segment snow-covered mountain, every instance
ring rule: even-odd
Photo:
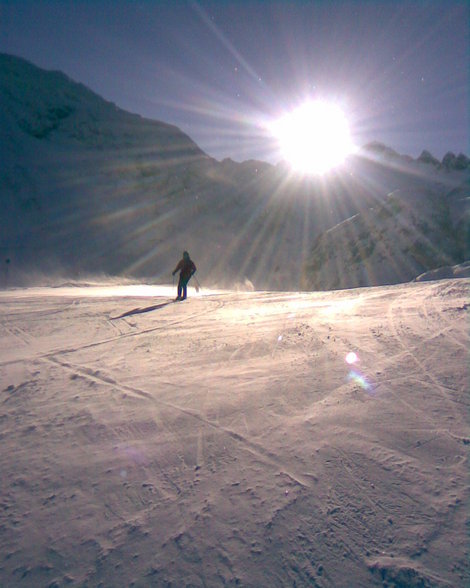
[[[76,277],[99,273],[167,281],[182,249],[188,249],[197,264],[201,283],[226,286],[250,281],[256,288],[299,289],[304,267],[314,268],[315,244],[320,235],[353,216],[378,206],[391,192],[407,194],[431,193],[437,197],[426,202],[432,206],[456,190],[461,194],[452,201],[451,214],[457,214],[468,196],[464,182],[468,175],[468,159],[450,154],[440,163],[425,152],[417,161],[400,155],[377,143],[370,145],[334,173],[322,178],[308,179],[292,175],[284,164],[274,166],[260,161],[235,162],[228,159],[220,162],[208,156],[186,135],[176,127],[125,112],[59,72],[45,71],[17,57],[1,54],[0,63],[0,193],[2,229],[0,236],[0,260],[4,270],[8,269],[10,285],[34,281],[47,274]],[[440,254],[424,265],[411,265],[418,274],[443,262]],[[445,261],[455,261],[456,247],[445,244]],[[388,256],[381,263],[395,263]],[[304,287],[310,283],[304,274]],[[392,279],[402,279],[399,272]]]
[[[327,290],[360,287],[376,284],[391,284],[409,281],[430,270],[461,264],[468,258],[469,246],[468,223],[469,219],[470,185],[466,185],[445,195],[441,190],[421,189],[397,190],[389,194],[386,199],[375,206],[357,214],[325,232],[317,239],[305,268],[303,278],[303,287],[308,290]],[[453,277],[460,274],[447,272],[445,277]],[[467,267],[465,275],[470,275]],[[433,273],[436,279],[439,273]]]

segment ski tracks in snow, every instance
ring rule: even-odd
[[[428,576],[419,570],[430,567],[443,530],[455,528],[464,490],[460,449],[468,442],[457,397],[463,397],[462,382],[441,364],[466,348],[468,340],[460,319],[464,305],[458,302],[449,310],[444,301],[461,287],[451,283],[345,293],[314,294],[300,295],[295,316],[288,304],[296,295],[259,295],[252,309],[249,296],[197,299],[194,312],[190,303],[112,320],[89,315],[92,328],[69,341],[49,337],[41,350],[41,331],[29,332],[23,324],[1,321],[7,336],[19,349],[0,364],[0,368],[10,370],[29,365],[37,369],[33,386],[24,380],[15,388],[0,391],[6,402],[5,434],[22,434],[12,426],[23,410],[33,419],[35,409],[46,415],[35,431],[52,431],[45,439],[55,453],[53,429],[66,445],[83,454],[84,474],[91,477],[91,491],[85,478],[74,492],[86,504],[101,488],[106,526],[86,549],[96,555],[96,569],[87,580],[91,583],[126,556],[126,546],[142,555],[129,565],[148,581],[169,579],[175,560],[179,570],[194,571],[209,585],[217,578],[231,579],[264,567],[281,584],[323,582],[326,587],[342,585],[336,561],[366,577],[377,566],[398,583],[401,571],[395,562],[403,561],[424,583]],[[375,386],[370,393],[348,378],[344,355],[353,348],[363,357],[360,366]],[[47,494],[41,504],[42,512],[56,499]],[[52,475],[51,460],[43,479]],[[213,562],[222,577],[209,569]]]
[[[196,420],[203,426],[213,429],[231,438],[256,457],[277,470],[286,475],[302,487],[311,487],[311,479],[301,474],[291,472],[289,467],[279,460],[278,456],[259,444],[252,441],[239,433],[220,425],[217,421],[210,420],[203,416],[200,412],[173,404],[160,399],[149,392],[132,386],[121,384],[112,378],[99,371],[65,362],[53,357],[48,357],[47,360],[68,370],[75,374],[79,374],[94,381],[99,382],[141,400],[146,400],[155,405],[167,408]],[[197,450],[198,458],[198,463],[203,461],[202,453],[203,437],[199,429]],[[164,384],[171,386],[171,382],[164,382]]]

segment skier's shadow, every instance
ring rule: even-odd
[[[149,312],[163,308],[168,305],[175,303],[173,300],[158,304],[147,307],[141,308],[136,308],[128,311],[118,316],[114,317],[110,317],[110,320],[115,320],[119,319],[138,314]]]

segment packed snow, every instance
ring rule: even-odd
[[[95,586],[186,586],[451,587],[469,586],[468,503],[468,278],[318,293],[190,291],[186,302],[173,303],[174,288],[95,285],[6,290],[0,293],[1,380],[0,393],[0,586]]]

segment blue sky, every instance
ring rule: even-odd
[[[424,148],[440,158],[449,150],[468,153],[469,55],[469,3],[465,1],[351,1],[347,2],[226,0],[120,1],[0,1],[0,51],[21,56],[46,69],[58,69],[124,109],[177,125],[194,139],[205,151],[216,158],[231,157],[237,160],[252,158],[271,160],[276,158],[262,128],[264,124],[308,99],[322,98],[339,104],[348,117],[355,141],[360,145],[375,139],[416,158]]]

